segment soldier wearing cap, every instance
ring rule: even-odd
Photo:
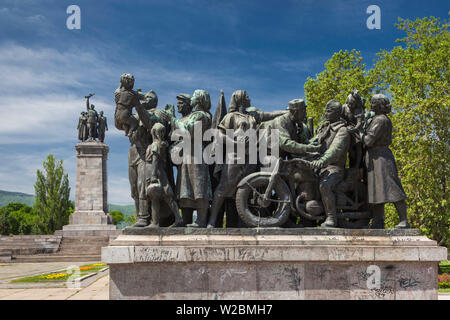
[[[303,155],[309,152],[318,152],[321,146],[309,144],[309,139],[311,136],[308,127],[302,122],[306,115],[306,105],[304,99],[294,99],[289,102],[286,113],[262,124],[260,128],[269,130],[276,129],[279,131],[279,147],[281,151],[280,156],[283,157],[286,155]],[[266,139],[270,139],[270,134]],[[267,145],[271,145],[270,140]]]
[[[190,102],[191,100],[191,96],[188,94],[181,93],[176,96],[177,102],[177,108],[178,112],[183,116],[181,117],[185,117],[188,115],[192,112],[192,107]]]
[[[321,226],[326,228],[333,227],[337,227],[336,196],[333,189],[344,179],[344,170],[347,158],[347,153],[350,146],[350,135],[347,129],[345,120],[341,119],[342,109],[341,103],[335,100],[331,100],[327,102],[325,112],[325,123],[319,127],[318,133],[310,142],[319,144],[322,147],[321,158],[311,162],[313,168],[320,169],[320,182],[319,187],[323,204],[327,215],[327,219]]]
[[[182,116],[178,121],[183,123],[189,120],[189,116],[192,112],[191,95],[183,93],[181,93],[176,96],[177,102],[177,110]],[[185,225],[193,223],[193,212],[194,208],[186,206],[181,200],[180,207],[182,214],[183,221]],[[179,202],[181,193],[182,183],[181,179],[182,175],[181,174],[177,174],[176,189],[177,199]],[[182,172],[182,166],[177,166],[178,173]],[[175,144],[173,147],[177,146]]]

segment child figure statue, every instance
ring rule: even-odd
[[[155,123],[151,129],[151,133],[153,142],[148,147],[146,153],[147,170],[148,174],[146,181],[146,193],[151,202],[152,222],[149,227],[159,227],[160,223],[160,201],[165,201],[174,215],[175,219],[174,227],[180,227],[184,226],[182,217],[177,203],[174,198],[175,196],[168,179],[166,169],[167,167],[166,162],[168,158],[168,144],[165,140],[166,131],[166,127],[159,123]]]
[[[114,119],[116,128],[120,130],[124,130],[126,136],[130,137],[132,133],[138,127],[138,122],[135,117],[132,116],[132,111],[133,107],[140,104],[139,97],[139,93],[133,90],[134,84],[134,76],[130,74],[122,74],[120,80],[120,84],[119,88],[114,91],[115,97],[116,106]]]
[[[365,114],[365,108],[364,107],[365,101],[359,94],[358,90],[354,90],[347,96],[346,102],[343,106],[343,112],[342,116],[347,123],[347,128],[352,137],[351,146],[349,152],[349,159],[351,168],[358,168],[362,167],[362,143],[360,137],[362,131],[362,127],[363,121]]]

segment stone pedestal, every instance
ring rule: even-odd
[[[110,265],[110,299],[234,299],[437,299],[438,293],[437,282],[438,262],[447,258],[447,248],[437,246],[436,242],[420,235],[417,230],[363,230],[307,228],[301,229],[248,229],[128,228],[106,247],[102,248],[102,261]]]
[[[63,227],[63,234],[67,231],[80,232],[84,230],[116,230],[116,226],[112,224],[112,218],[108,213],[107,186],[107,156],[109,149],[106,144],[94,141],[92,142],[85,142],[79,143],[75,146],[77,153],[76,193],[75,196],[75,210],[70,219],[70,224]]]

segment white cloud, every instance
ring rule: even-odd
[[[9,8],[5,8],[7,7],[0,8],[0,24],[4,27],[6,26],[8,30],[13,30],[17,29],[22,31],[27,30],[32,30],[40,35],[48,35],[52,26],[50,22],[44,15],[40,14],[29,14],[34,10],[29,10],[28,5],[23,3],[25,1],[20,1],[21,3],[10,3],[15,7]]]
[[[38,169],[43,171],[43,165],[42,165],[48,154],[53,154],[57,160],[62,159],[65,170],[69,175],[69,180],[71,183],[71,196],[74,196],[76,162],[75,161],[75,152],[71,152],[70,148],[49,148],[45,150],[31,150],[31,148],[24,152],[19,150],[17,151],[11,150],[7,152],[3,151],[1,155],[2,165],[0,168],[0,189],[10,191],[17,191],[32,194],[34,194],[34,184],[36,180],[36,172]]]
[[[27,48],[19,45],[11,44],[5,44],[0,47],[0,73],[7,76],[0,77],[0,93],[15,95],[19,93],[24,94],[37,93],[41,94],[53,91],[59,91],[70,87],[79,89],[88,87],[94,83],[100,83],[113,76],[114,72],[104,59],[99,58],[96,54],[78,49],[69,48],[65,51],[60,51],[50,48]]]
[[[305,72],[310,73],[315,70],[316,70],[318,65],[323,65],[328,58],[329,57],[311,57],[313,58],[308,58],[297,60],[291,60],[286,58],[282,60],[278,60],[273,62],[274,66],[284,71],[289,72]]]
[[[2,106],[0,110],[0,144],[8,144],[27,143],[42,144],[68,142],[75,142],[77,138],[77,128],[79,113],[85,109],[85,102],[81,99],[71,94],[64,95],[59,94],[33,95],[20,97],[10,96],[2,97]],[[97,110],[104,110],[106,114],[114,114],[114,107],[111,103],[107,103],[103,100],[97,99],[95,104]],[[108,136],[117,136],[122,133],[115,129],[113,123],[110,123],[110,131],[108,131]]]

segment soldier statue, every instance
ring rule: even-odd
[[[87,140],[88,138],[87,118],[87,113],[85,112],[81,112],[81,116],[79,118],[79,122],[77,127],[78,131],[78,139],[82,141],[83,142]]]
[[[184,123],[189,120],[189,116],[192,112],[191,99],[191,95],[182,93],[181,93],[176,96],[177,102],[177,109],[178,113],[180,113],[182,117],[178,121]],[[192,223],[193,216],[193,212],[194,208],[191,206],[187,206],[180,202],[180,208],[182,212],[183,221],[185,225]],[[176,186],[177,190],[177,196],[179,196],[182,183],[181,181],[182,175],[178,173],[177,178]],[[181,173],[181,166],[179,166],[177,170]]]
[[[337,227],[337,222],[336,195],[334,190],[339,183],[344,180],[344,170],[347,158],[347,153],[349,149],[351,138],[346,126],[346,122],[341,117],[342,111],[342,107],[341,103],[335,100],[331,100],[326,103],[325,116],[326,122],[319,128],[318,133],[310,142],[320,144],[322,148],[322,155],[320,159],[312,161],[312,166],[316,169],[320,169],[320,182],[319,187],[322,200],[327,218],[321,227]]]
[[[98,114],[93,104],[91,105],[89,104],[89,100],[94,94],[92,93],[85,97],[86,98],[87,118],[87,125],[89,141],[94,141],[97,137],[97,130]]]
[[[401,222],[394,228],[410,228],[407,218],[407,210],[405,201],[406,195],[398,175],[395,159],[389,146],[392,142],[392,125],[391,121],[387,115],[391,110],[391,106],[388,98],[381,94],[375,94],[371,100],[371,108],[374,113],[372,117],[367,121],[362,139],[363,144],[366,150],[365,163],[367,170],[368,203],[371,205],[374,217],[370,228],[379,229],[384,229],[384,207],[385,203],[393,203],[398,213]]]
[[[175,115],[174,105],[166,105],[165,109],[157,109],[158,98],[152,90],[143,95],[140,89],[134,90],[134,77],[130,74],[122,74],[120,86],[115,92],[115,127],[124,131],[130,140],[129,159],[129,177],[132,198],[136,201],[137,221],[134,227],[147,227],[184,226],[196,228],[222,228],[225,211],[227,227],[269,227],[273,226],[292,227],[316,226],[319,222],[322,228],[348,227],[367,228],[371,220],[371,228],[384,228],[384,203],[393,203],[401,221],[395,228],[409,228],[405,200],[406,196],[399,178],[394,157],[389,147],[392,141],[392,123],[387,115],[391,110],[389,98],[377,93],[371,100],[371,112],[365,112],[365,100],[356,89],[348,95],[344,105],[333,99],[325,104],[324,123],[319,127],[315,136],[311,118],[307,121],[305,100],[292,99],[285,110],[266,112],[252,106],[246,90],[237,90],[232,94],[227,114],[224,96],[222,91],[214,119],[210,113],[211,103],[209,92],[198,89],[191,95],[181,93],[176,96],[179,119]],[[103,143],[108,126],[103,111],[98,115],[90,101],[91,94],[86,97],[87,112],[82,112],[78,126],[78,134],[81,141],[98,139]],[[204,138],[210,128],[219,129],[213,132],[214,140],[210,146]],[[184,140],[171,143],[172,134],[181,135]],[[255,151],[265,159],[252,160]],[[176,163],[177,180],[174,184],[174,163]],[[205,158],[218,160],[221,156],[222,160],[212,164]],[[182,151],[182,163],[170,156],[180,156]],[[184,137],[194,138],[185,143]],[[202,141],[196,140],[201,133]],[[198,159],[198,150],[203,157]],[[197,216],[193,222],[193,211]],[[266,148],[268,153],[259,152]],[[131,114],[134,108],[138,114]]]
[[[223,139],[228,139],[226,135],[226,130],[234,130],[236,135],[240,131],[243,133],[250,129],[256,130],[260,123],[271,120],[286,113],[286,111],[263,112],[254,107],[251,107],[251,100],[245,90],[236,90],[232,95],[230,102],[228,113],[222,120],[218,126]],[[216,227],[216,221],[222,206],[227,198],[233,198],[238,184],[240,180],[257,169],[257,165],[248,163],[248,148],[245,149],[245,163],[239,163],[238,154],[233,152],[227,154],[229,164],[225,163],[221,169],[219,184],[215,190],[211,208],[211,216],[208,222],[208,228],[212,228]],[[228,213],[227,220],[232,217]],[[234,145],[238,141],[232,141]]]
[[[104,115],[103,111],[100,111],[100,115],[99,113],[97,128],[98,132],[98,137],[99,141],[104,142],[105,135],[105,131],[108,131],[107,119]]]

